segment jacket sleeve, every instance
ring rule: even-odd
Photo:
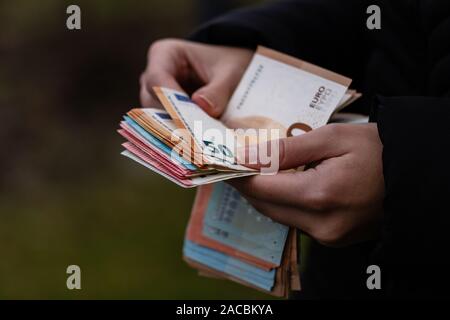
[[[449,295],[448,291],[450,280],[447,275],[450,265],[449,255],[450,205],[450,98],[442,97],[378,97],[374,117],[378,124],[379,134],[384,146],[383,155],[383,165],[385,184],[385,220],[381,244],[377,257],[386,270],[387,290],[390,295],[405,297],[436,296]]]
[[[365,29],[366,9],[364,0],[335,1],[331,0],[293,0],[288,1],[278,1],[261,6],[248,8],[236,11],[218,18],[200,27],[190,38],[196,41],[214,44],[254,48],[260,44],[286,53],[354,78],[356,71],[365,57],[364,53],[366,49],[363,33]]]

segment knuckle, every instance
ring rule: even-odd
[[[313,231],[311,235],[319,242],[327,246],[338,246],[346,238],[347,232],[342,222],[338,219],[330,219],[325,223],[324,223]]]
[[[335,124],[329,124],[324,127],[327,131],[328,134],[332,137],[339,137],[343,135],[345,127],[344,125],[333,123]]]
[[[327,186],[322,187],[317,189],[309,192],[306,197],[306,200],[312,210],[322,212],[320,211],[325,211],[329,210],[337,205],[337,201],[336,194],[331,187]]]
[[[182,40],[171,38],[163,38],[165,39],[160,39],[153,42],[150,46],[148,50],[148,57],[150,60],[150,57],[156,53],[166,52],[168,50],[175,48],[181,43],[184,41]]]
[[[168,46],[169,48],[172,44],[173,43],[171,39],[161,39],[153,42],[150,46],[148,52],[148,58],[149,58],[154,54],[163,50],[167,49]]]
[[[161,46],[161,41],[163,40],[158,40],[154,42],[149,46],[149,48],[147,52],[147,59],[150,60],[150,59],[155,53],[159,51]]]
[[[151,57],[155,55],[155,54],[159,54],[164,53],[176,47],[180,41],[180,40],[173,39],[167,38],[168,39],[163,39],[157,40],[152,43],[148,49],[147,56],[147,60],[150,61]]]

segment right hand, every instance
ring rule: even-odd
[[[253,55],[253,51],[246,49],[202,44],[183,40],[171,39],[163,39],[153,43],[148,52],[148,60],[146,69],[140,79],[140,99],[143,107],[153,107],[159,104],[153,93],[152,86],[161,86],[184,91],[191,95],[191,99],[209,114],[214,117],[219,117],[223,112],[233,92],[240,80]]]

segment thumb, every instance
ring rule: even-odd
[[[342,126],[338,125],[328,125],[300,135],[271,141],[257,145],[250,145],[238,150],[237,160],[242,164],[255,169],[267,166],[267,163],[260,161],[270,153],[271,160],[278,161],[278,166],[281,170],[295,168],[328,158],[340,156],[346,153],[345,144],[345,140],[340,133]]]
[[[193,93],[191,98],[193,102],[200,106],[204,110],[212,117],[219,117],[224,111],[226,107],[231,96],[232,92],[234,88],[234,84],[231,77],[227,76],[220,76],[216,75],[210,82]]]

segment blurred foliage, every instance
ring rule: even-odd
[[[0,186],[0,298],[87,298],[259,298],[267,296],[234,283],[200,277],[181,260],[181,249],[185,227],[195,191],[181,189],[119,155],[122,141],[115,131],[122,115],[133,106],[138,105],[138,78],[145,65],[146,52],[151,42],[160,37],[183,37],[190,32],[201,18],[197,14],[207,2],[174,0],[128,1],[87,0],[76,2],[82,9],[82,31],[70,31],[65,28],[66,7],[74,2],[55,0],[33,1],[4,1],[0,1],[0,103],[2,122],[0,129],[0,144],[2,148]],[[71,264],[80,265],[82,272],[82,291],[66,290],[66,267]],[[250,1],[236,1],[236,6]]]

